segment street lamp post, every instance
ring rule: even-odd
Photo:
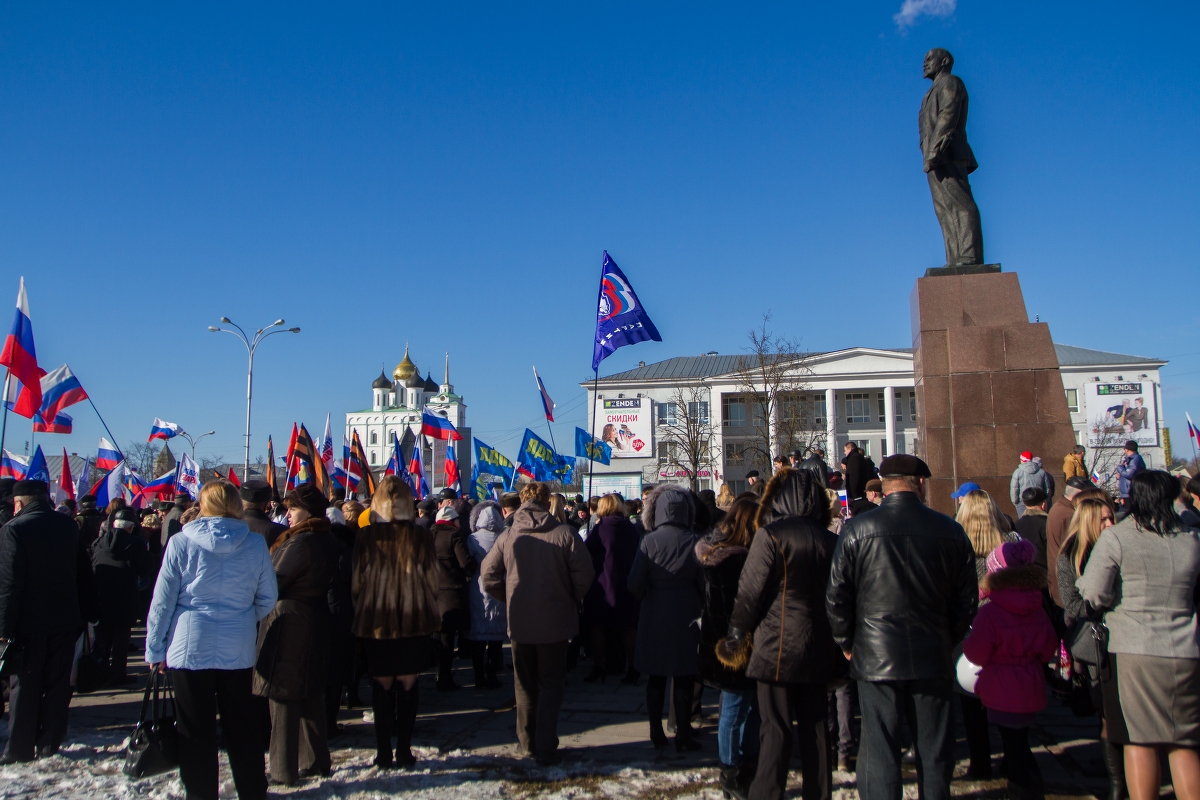
[[[205,437],[205,436],[214,435],[216,432],[211,430],[193,439],[188,433],[180,431],[180,435],[189,441],[192,453],[191,454],[193,462],[195,459],[195,451],[196,443]]]
[[[245,457],[244,463],[243,480],[249,480],[252,388],[254,357],[257,348],[264,339],[272,335],[285,332],[300,333],[300,327],[295,327],[287,329],[269,330],[284,325],[284,319],[279,319],[262,329],[257,330],[253,337],[249,337],[242,328],[226,317],[222,317],[219,322],[235,327],[236,331],[214,326],[207,327],[210,332],[225,332],[237,336],[246,346],[248,353],[247,393],[246,402]]]

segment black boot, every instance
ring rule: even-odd
[[[675,739],[677,752],[692,751],[698,751],[702,748],[691,725],[694,688],[694,678],[690,676],[681,677],[677,676],[673,679],[673,694],[676,716],[676,735]]]
[[[1101,743],[1103,759],[1107,770],[1110,782],[1110,789],[1108,795],[1108,800],[1126,800],[1127,796],[1123,758],[1123,747],[1102,739]]]
[[[418,702],[418,683],[414,683],[413,687],[406,692],[402,686],[395,687],[397,723],[396,730],[397,736],[396,759],[398,766],[403,769],[411,769],[416,763],[416,759],[411,750],[411,742],[417,714]]]
[[[439,663],[438,667],[436,687],[438,691],[452,691],[461,688],[454,682],[452,670],[454,652],[450,645],[444,643],[439,656]]]
[[[740,767],[719,764],[719,783],[722,790],[724,800],[746,800],[746,794],[739,778]]]
[[[374,716],[374,724],[377,746],[377,755],[373,764],[382,769],[390,769],[393,764],[393,758],[391,740],[395,726],[396,696],[396,686],[385,691],[376,681],[372,679],[372,705]]]
[[[471,641],[471,657],[474,679],[474,687],[477,689],[488,689],[485,662],[485,653],[486,643]]]
[[[758,763],[758,752],[751,754],[744,754],[742,762],[738,768],[737,780],[743,794],[748,797],[750,788],[756,776]]]
[[[657,676],[651,676],[648,681],[646,692],[650,734],[651,741],[656,748],[661,749],[667,745],[667,737],[662,725],[662,718],[665,701],[665,679]]]
[[[592,671],[582,679],[587,683],[592,683],[598,680],[603,684],[605,682],[606,670],[602,659],[598,658],[594,661]]]

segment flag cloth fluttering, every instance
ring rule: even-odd
[[[64,409],[88,399],[87,394],[66,364],[44,375],[39,381],[42,397],[39,408],[32,418],[34,432],[69,434],[72,430],[73,421],[72,417],[64,413]],[[22,385],[21,394],[10,407],[15,411],[17,405],[23,405],[28,401],[24,396],[28,390]]]
[[[68,434],[72,433],[73,427],[73,418],[64,412],[56,415],[52,421],[48,422],[44,420],[40,413],[35,415],[33,419],[33,431],[38,432],[58,434]]]
[[[361,481],[366,481],[367,495],[373,495],[376,488],[375,480],[368,464],[365,452],[356,429],[351,435],[351,463],[348,471],[350,479],[354,481],[354,488],[356,492],[359,487]]]
[[[1200,446],[1200,430],[1195,425],[1187,412],[1185,414],[1187,421],[1189,436],[1193,441],[1194,445]]]
[[[419,436],[413,446],[408,468],[411,475],[414,496],[417,501],[425,499],[429,494],[429,488],[424,472],[421,440]]]
[[[44,373],[37,364],[36,352],[24,279],[21,276],[14,319],[0,355],[0,366],[7,367],[12,377],[22,383],[22,389],[12,410],[20,416],[32,418],[42,404],[41,378]]]
[[[98,453],[95,463],[96,468],[102,471],[114,469],[124,458],[118,449],[106,439],[102,437],[99,441]]]
[[[237,476],[236,471],[233,467],[229,467],[227,471],[227,479],[236,487],[240,488],[241,484],[240,480]]]
[[[600,362],[621,347],[648,340],[662,341],[661,336],[643,308],[629,282],[608,253],[604,250],[597,311],[597,319],[592,367],[594,371],[598,370]]]
[[[123,461],[115,467],[109,471],[107,475],[99,479],[97,483],[92,487],[89,493],[96,497],[96,506],[99,510],[107,507],[112,500],[123,497]]]
[[[16,480],[24,480],[26,475],[28,464],[24,458],[11,453],[7,449],[0,452],[0,478],[12,478]]]
[[[77,485],[81,491],[86,493],[89,488],[90,470],[90,457],[85,457],[83,467],[78,478]]]
[[[604,442],[595,438],[586,430],[576,427],[575,432],[575,455],[607,466],[611,459],[611,446]]]
[[[267,482],[271,489],[272,499],[277,498],[278,494],[276,484],[276,464],[273,449],[273,443],[272,438],[269,434],[267,446],[267,472],[265,477]]]
[[[484,480],[484,476],[497,476],[501,478],[503,487],[507,489],[511,486],[516,473],[513,463],[498,451],[474,438],[475,455],[471,481],[471,491],[474,498],[480,501],[487,499],[489,493],[488,487],[498,482]]]
[[[545,416],[548,422],[554,422],[553,409],[556,407],[548,394],[543,382],[537,372],[536,367],[533,370],[540,394]]]
[[[70,468],[68,455],[65,447],[63,448],[62,465],[59,481],[59,488],[65,494],[68,499],[75,500],[75,495],[74,484]]]
[[[34,453],[30,460],[26,473],[25,479],[30,480],[38,480],[43,481],[49,485],[51,481],[48,465],[45,458],[40,445],[37,445]]]
[[[463,438],[457,431],[453,424],[445,417],[431,412],[426,409],[422,409],[422,425],[420,433],[435,439],[457,441]]]
[[[194,500],[198,499],[199,492],[202,485],[200,479],[200,470],[198,465],[188,454],[182,453],[177,465],[175,486],[177,494],[181,493],[189,495]]]
[[[446,487],[452,489],[456,492],[460,492],[460,480],[456,453],[453,441],[449,441],[447,445],[446,455],[444,467],[445,475]]]
[[[152,425],[152,429],[147,442],[157,439],[167,440],[185,432],[178,424],[155,418]]]
[[[551,445],[538,437],[533,431],[527,428],[517,459],[517,464],[523,469],[519,471],[537,481],[552,481],[558,479],[555,474],[558,457]]]
[[[141,493],[144,498],[148,499],[165,501],[175,499],[176,489],[179,467],[177,463],[176,469],[170,471],[146,484]]]

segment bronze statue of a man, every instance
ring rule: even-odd
[[[920,145],[936,214],[943,232],[947,267],[983,264],[983,242],[979,209],[974,200],[968,177],[978,166],[966,135],[968,95],[963,81],[951,73],[954,57],[945,49],[933,48],[924,57],[924,77],[932,80],[932,85],[923,98],[919,116]]]

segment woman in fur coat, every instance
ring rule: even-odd
[[[383,477],[370,504],[368,526],[359,528],[355,541],[351,590],[354,608],[353,634],[363,643],[372,682],[372,703],[377,744],[376,765],[382,769],[393,767],[391,736],[397,735],[396,760],[402,768],[411,768],[417,762],[410,749],[418,702],[417,674],[433,665],[433,635],[442,623],[438,608],[438,570],[433,541],[426,531],[414,525],[415,509],[410,488],[393,474]]]

